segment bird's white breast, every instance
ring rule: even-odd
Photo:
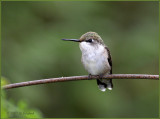
[[[107,51],[103,45],[97,44],[93,44],[86,42],[81,42],[80,44],[80,48],[82,52],[82,62],[85,68],[90,74],[95,75],[99,75],[107,73],[110,71],[110,66],[108,62],[108,55]]]

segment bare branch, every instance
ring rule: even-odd
[[[6,89],[8,89],[21,87],[35,85],[50,83],[58,82],[71,81],[84,80],[88,80],[97,79],[99,77],[97,76],[91,76],[90,79],[89,78],[88,76],[72,76],[70,77],[66,77],[54,78],[46,79],[36,80],[23,82],[17,83],[6,85],[1,88]],[[106,79],[112,79],[110,78],[115,79],[144,79],[159,80],[159,75],[155,75],[141,74],[114,74],[110,75],[107,75],[101,78]]]

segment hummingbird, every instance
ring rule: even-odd
[[[81,61],[85,68],[88,72],[89,73],[89,77],[93,75],[98,75],[97,83],[100,90],[104,92],[105,90],[106,92],[106,87],[108,90],[112,90],[113,86],[112,79],[102,79],[103,76],[108,74],[112,74],[112,61],[110,52],[109,48],[105,45],[101,37],[95,32],[88,32],[84,34],[78,39],[63,39],[61,40],[67,41],[71,41],[78,42],[79,44],[80,49],[82,53]]]

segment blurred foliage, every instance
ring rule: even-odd
[[[17,104],[11,99],[7,99],[6,93],[5,91],[1,89],[1,118],[41,118],[42,116],[42,114],[39,110],[35,109],[31,109],[29,106],[28,108],[28,104],[23,100],[19,100]],[[1,87],[10,83],[8,81],[6,78],[2,77],[1,78]]]
[[[78,44],[74,43],[61,41],[62,38],[78,38],[84,33],[90,31],[95,31],[101,36],[105,43],[110,49],[112,55],[113,67],[113,73],[148,74],[158,74],[159,58],[158,50],[159,46],[158,35],[158,2],[95,2],[91,1],[79,2],[68,1],[41,2],[9,2],[2,2],[2,75],[8,78],[11,83],[41,79],[55,77],[81,75],[89,74],[84,69],[81,63],[81,53]],[[113,80],[114,86],[113,91],[107,91],[104,93],[99,90],[96,84],[96,81],[84,81],[66,82],[17,88],[6,91],[7,97],[15,102],[25,99],[26,101],[24,105],[28,103],[43,113],[44,117],[69,117],[67,118],[76,117],[98,117],[122,117],[140,117],[151,118],[158,117],[158,81],[144,80],[129,80]]]

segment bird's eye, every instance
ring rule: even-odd
[[[93,40],[94,39],[90,39],[86,41],[89,42],[91,43]]]

